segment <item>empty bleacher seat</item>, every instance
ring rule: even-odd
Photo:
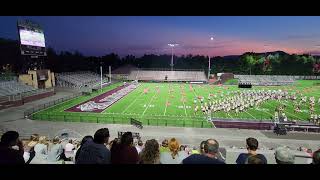
[[[167,81],[207,81],[207,79],[205,73],[202,71],[168,71],[162,70],[164,71],[142,70],[132,70],[128,77],[129,80],[147,80],[164,81],[166,76],[167,76]]]

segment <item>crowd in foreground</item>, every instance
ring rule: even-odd
[[[201,142],[199,148],[188,149],[179,143],[177,139],[173,138],[163,141],[160,145],[156,139],[147,140],[145,143],[140,139],[135,144],[132,132],[125,132],[120,138],[116,138],[109,142],[110,137],[108,128],[103,128],[96,131],[94,136],[86,136],[78,143],[70,139],[65,142],[58,137],[54,137],[51,141],[47,141],[46,137],[35,134],[31,136],[30,140],[26,141],[21,141],[19,137],[19,133],[15,131],[8,131],[2,135],[0,145],[0,164],[56,164],[68,162],[76,164],[226,164],[226,159],[219,149],[219,142],[214,139],[208,139]],[[257,152],[258,148],[258,143],[257,139],[251,137],[246,139],[246,143],[247,153],[241,153],[236,160],[236,164],[268,164],[267,159],[264,155]],[[277,164],[294,164],[295,160],[295,154],[290,148],[283,146],[275,149],[275,160]],[[312,153],[312,164],[320,164],[320,149]]]

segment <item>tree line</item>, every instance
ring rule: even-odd
[[[87,71],[99,72],[100,65],[104,66],[104,72],[108,72],[108,66],[112,66],[113,70],[124,65],[129,64],[133,65],[139,68],[170,68],[171,55],[162,55],[146,54],[141,57],[136,57],[133,55],[128,55],[122,58],[114,53],[107,54],[103,56],[85,56],[78,51],[72,52],[66,51],[62,51],[58,53],[52,48],[47,48],[47,57],[43,57],[38,59],[31,59],[21,55],[18,41],[0,38],[0,64],[2,73],[7,72],[20,73],[24,73],[31,67],[38,66],[42,68],[47,68],[54,72]],[[277,51],[273,52],[261,53],[248,52],[238,56],[224,56],[226,57],[217,56],[211,58],[211,73],[230,72],[237,74],[258,74],[291,75],[318,75],[320,70],[320,57],[306,54],[299,55],[286,53],[281,51]],[[174,56],[174,68],[179,69],[201,69],[207,72],[208,70],[208,56],[189,54],[191,55]]]

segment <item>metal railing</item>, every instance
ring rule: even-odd
[[[28,119],[30,115],[34,113],[53,106],[61,103],[74,98],[78,97],[82,95],[82,93],[76,93],[70,96],[65,97],[57,99],[57,100],[52,101],[39,105],[36,106],[29,109],[24,112],[24,117],[28,117]]]
[[[38,120],[52,121],[71,122],[88,122],[95,123],[118,124],[131,124],[131,119],[134,118],[142,123],[142,125],[155,126],[165,126],[184,127],[207,128],[213,127],[212,123],[207,121],[204,119],[195,119],[193,118],[187,119],[184,117],[157,117],[153,116],[135,117],[134,115],[122,116],[104,114],[102,115],[93,115],[73,114],[75,115],[69,114],[64,114],[42,113],[37,113],[33,114],[31,113],[35,111],[29,111],[27,114],[32,114],[31,119]],[[46,107],[38,107],[43,109]]]

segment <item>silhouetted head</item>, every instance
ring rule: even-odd
[[[17,144],[19,140],[19,133],[15,131],[8,131],[4,133],[1,138],[1,144],[7,147],[9,147],[17,145]]]
[[[247,150],[254,151],[256,151],[258,148],[258,140],[254,138],[250,137],[246,139]]]
[[[130,146],[133,144],[133,137],[132,132],[125,132],[121,137],[121,141],[119,142],[123,145]]]
[[[86,136],[82,139],[81,144],[81,146],[85,144],[87,142],[93,141],[93,137],[89,135],[87,136]]]
[[[98,144],[101,144],[108,143],[109,137],[110,137],[108,128],[102,128],[98,130],[97,130],[94,135],[94,142]]]
[[[320,149],[316,151],[313,153],[313,160],[312,164],[320,164]]]

